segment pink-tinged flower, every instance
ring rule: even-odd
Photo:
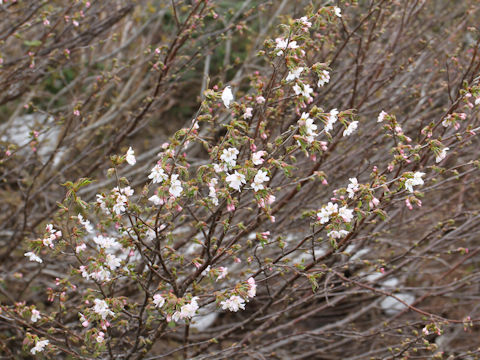
[[[93,308],[93,311],[99,315],[100,315],[103,320],[105,320],[107,316],[112,316],[114,315],[113,311],[110,310],[107,303],[103,300],[99,299],[94,299],[95,304]]]
[[[105,336],[104,332],[100,332],[102,331],[98,332],[97,336],[96,337],[96,341],[99,343],[103,343],[104,341],[104,336]]]
[[[256,100],[257,104],[264,104],[265,102],[265,98],[263,96],[260,96],[256,97]]]
[[[261,158],[267,154],[266,151],[259,151],[252,154],[252,161],[254,165],[259,165],[263,164],[264,160],[264,159]]]
[[[89,322],[86,318],[82,313],[78,313],[78,315],[79,315],[82,326],[86,328],[87,327],[89,326]]]
[[[41,317],[41,315],[40,311],[39,311],[35,309],[33,309],[32,312],[31,318],[31,322],[34,323],[38,321]]]
[[[252,298],[256,296],[256,290],[257,286],[254,278],[252,277],[251,277],[247,280],[248,286],[248,293],[247,293],[249,298]]]
[[[242,298],[236,295],[232,295],[230,298],[220,303],[222,307],[223,310],[227,310],[227,309],[233,312],[236,312],[240,309],[244,310],[245,308],[245,300]]]
[[[243,116],[244,119],[246,120],[252,118],[253,114],[252,115],[253,108],[249,107],[248,106],[245,110],[245,112]]]
[[[218,281],[226,277],[228,273],[228,268],[224,267],[220,267],[218,268],[219,274],[216,280],[217,281]]]
[[[386,114],[386,112],[382,110],[380,114],[378,115],[377,122],[379,123],[383,122],[385,118],[388,114],[387,112]]]
[[[221,97],[225,107],[228,108],[229,108],[230,105],[234,98],[232,91],[230,86],[227,86],[223,91]]]
[[[299,21],[302,25],[302,30],[306,32],[308,31],[308,30],[312,25],[312,24],[308,19],[306,16],[299,18]]]
[[[235,211],[235,205],[233,203],[229,203],[228,205],[227,203],[227,211],[231,212]]]
[[[226,179],[227,182],[230,187],[238,191],[241,191],[241,188],[242,184],[246,184],[245,175],[242,174],[237,171],[234,172],[234,173],[227,176]]]
[[[313,100],[313,99],[311,95],[313,94],[313,88],[308,84],[299,83],[297,82],[292,88],[297,96],[300,95],[306,98],[308,103],[309,102]]]
[[[372,208],[377,207],[380,201],[376,198],[374,196],[370,202],[369,201],[369,206]]]
[[[157,308],[161,308],[165,303],[165,298],[163,297],[159,294],[155,294],[153,297],[153,302]]]
[[[339,209],[338,214],[344,221],[348,223],[352,221],[353,219],[353,211],[355,210],[349,209],[345,206],[344,206]]]
[[[326,70],[322,70],[319,75],[319,79],[317,83],[317,86],[320,87],[324,86],[325,84],[329,83],[330,79],[330,75],[328,71]]]

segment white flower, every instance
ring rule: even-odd
[[[172,317],[174,321],[178,321],[180,319],[190,318],[194,316],[199,307],[197,301],[198,297],[193,297],[190,303],[182,306],[180,312],[176,311],[173,315]]]
[[[309,19],[305,16],[303,17],[302,17],[298,20],[302,23],[303,27],[303,30],[306,31],[312,26],[312,23],[307,20]]]
[[[106,249],[108,248],[115,247],[119,244],[116,241],[116,239],[111,237],[105,237],[102,235],[98,235],[100,236],[95,236],[93,239],[94,242],[101,247]]]
[[[104,341],[104,336],[105,336],[104,332],[100,331],[96,337],[96,341],[99,343],[103,343]]]
[[[377,122],[380,123],[384,121],[385,116],[386,116],[389,114],[387,113],[386,112],[382,110],[380,114],[378,115]]]
[[[343,136],[348,136],[352,134],[358,127],[358,121],[352,121],[344,131],[343,134]]]
[[[264,189],[263,182],[270,180],[270,179],[268,176],[266,171],[260,170],[259,170],[255,176],[254,180],[251,185],[252,187],[255,191],[256,192],[260,190]]]
[[[99,299],[94,299],[94,302],[95,304],[93,308],[93,311],[102,317],[103,320],[105,320],[107,316],[111,316],[114,315],[113,311],[110,310],[107,303],[103,300]]]
[[[324,224],[328,222],[329,220],[330,215],[326,209],[324,208],[323,208],[317,213],[317,217],[321,224]]]
[[[241,191],[240,189],[242,185],[246,183],[245,176],[242,174],[238,173],[238,171],[235,171],[234,173],[227,176],[226,179],[230,187],[236,190]]]
[[[161,205],[165,202],[157,195],[154,195],[152,196],[148,199],[151,203],[152,201],[154,205],[159,206],[157,205]]]
[[[310,96],[313,92],[313,90],[309,84],[303,84],[302,82],[303,87],[301,86],[297,83],[292,88],[294,91],[296,95],[301,95],[305,97],[309,102],[314,99]]]
[[[251,298],[255,297],[256,295],[256,290],[257,284],[256,286],[255,279],[252,277],[251,277],[247,280],[248,286],[248,297]]]
[[[304,67],[299,67],[290,71],[289,72],[286,78],[286,82],[291,81],[299,78],[304,69]]]
[[[301,117],[299,121],[299,124],[303,124],[305,127],[306,140],[310,143],[313,142],[314,139],[318,134],[314,131],[317,130],[317,126],[309,116],[309,113],[303,112]]]
[[[338,114],[339,114],[338,110],[335,108],[331,110],[328,116],[327,123],[325,126],[325,131],[328,132],[332,130],[333,128],[333,124],[335,124],[338,118]]]
[[[410,178],[405,181],[405,188],[409,191],[413,193],[413,186],[422,185],[424,184],[422,177],[426,174],[422,172],[415,172],[413,178]]]
[[[94,229],[89,220],[84,220],[83,216],[80,214],[79,213],[77,217],[81,225],[82,224],[85,228],[85,229],[88,233],[92,233]]]
[[[154,303],[156,307],[161,308],[164,304],[166,299],[159,294],[155,294],[153,297],[153,303]]]
[[[334,239],[339,239],[347,235],[348,235],[349,232],[345,230],[342,230],[338,231],[332,231],[328,233],[328,236]]]
[[[277,56],[279,56],[283,55],[283,50],[287,49],[287,47],[291,49],[299,48],[296,42],[297,41],[293,41],[289,42],[285,39],[281,38],[277,38],[275,39],[276,45],[276,50],[278,50],[276,53]]]
[[[347,188],[348,197],[351,198],[353,198],[356,191],[358,191],[359,188],[357,179],[355,177],[349,179],[350,183]]]
[[[132,147],[129,147],[126,154],[126,160],[129,165],[135,165],[136,161],[136,159],[134,155],[134,149],[133,151]]]
[[[340,18],[342,17],[341,10],[339,7],[335,6],[334,9],[335,15]]]
[[[328,71],[327,70],[323,70],[319,76],[319,79],[317,83],[317,86],[320,87],[324,86],[327,82],[328,84],[330,80],[330,76]]]
[[[31,353],[35,355],[38,352],[42,352],[47,345],[49,344],[49,340],[40,340],[42,341],[37,341],[35,347],[33,347],[30,351]]]
[[[218,206],[218,199],[216,193],[215,185],[217,185],[218,181],[216,178],[212,178],[209,184],[209,196],[212,200],[213,204],[216,206]]]
[[[268,153],[264,152],[266,151],[257,151],[259,152],[254,152],[252,155],[252,161],[254,165],[259,165],[263,164],[264,160],[264,159],[261,158]]]
[[[355,210],[349,209],[345,206],[344,206],[339,209],[338,214],[344,221],[348,223],[352,221],[353,217],[353,211]]]
[[[30,261],[35,261],[39,263],[41,263],[44,261],[34,253],[32,252],[28,252],[23,255],[27,257],[28,257]]]
[[[447,151],[449,150],[449,147],[444,147],[439,153],[436,157],[436,163],[438,163],[442,161],[444,159],[445,159]]]
[[[245,308],[245,300],[242,298],[236,295],[232,295],[229,299],[226,300],[221,302],[222,308],[223,310],[227,310],[227,309],[233,312],[237,312],[240,309],[244,310]]]
[[[32,312],[31,318],[31,322],[35,323],[36,322],[41,318],[41,316],[40,311],[39,311],[35,309],[33,309]]]
[[[228,273],[228,268],[224,267],[219,267],[218,269],[220,273],[219,274],[216,280],[217,281],[218,281],[226,277]]]
[[[112,270],[114,270],[120,266],[120,259],[111,254],[107,254],[106,257],[105,261],[108,267]]]
[[[169,189],[169,193],[174,197],[179,197],[181,194],[183,190],[183,188],[181,185],[181,181],[177,179],[179,175],[177,174],[173,174],[171,177],[171,184]]]
[[[76,247],[75,251],[77,254],[85,250],[86,250],[87,247],[85,243],[83,243],[77,246]]]
[[[99,282],[107,282],[111,280],[110,275],[106,268],[102,267],[101,266],[98,270],[90,274],[87,274],[87,279],[90,277]],[[82,272],[82,276],[84,275]]]
[[[338,212],[338,205],[331,202],[328,202],[327,206],[324,206],[317,215],[318,220],[319,219],[321,224],[326,224],[329,220],[331,215]]]
[[[253,108],[249,107],[248,106],[245,110],[245,112],[243,116],[243,117],[245,120],[249,119],[253,116],[252,114]]]
[[[224,149],[221,154],[220,158],[229,168],[233,168],[236,164],[237,154],[238,156],[239,152],[237,149],[232,147],[233,148]]]
[[[475,105],[479,105],[480,103],[480,96],[478,97],[476,97],[475,101]]]
[[[226,86],[222,93],[221,97],[224,104],[226,108],[229,108],[230,104],[233,100],[234,99],[232,91],[230,86]]]
[[[153,183],[161,183],[169,178],[168,177],[168,176],[158,163],[151,169],[151,173],[148,177],[150,180],[151,178]]]

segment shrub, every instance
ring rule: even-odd
[[[474,270],[478,260],[478,140],[480,95],[477,29],[473,25],[480,8],[474,1],[452,2],[339,2],[338,6],[304,2],[223,1],[113,2],[4,2],[1,10],[10,15],[2,21],[2,103],[5,122],[2,156],[2,265],[4,273],[0,290],[1,350],[10,357],[146,359],[175,358],[217,359],[226,358],[393,358],[430,357],[475,358],[478,314],[477,297],[479,281]],[[27,131],[17,119],[28,122]]]

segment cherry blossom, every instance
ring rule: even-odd
[[[443,147],[440,152],[437,154],[436,159],[436,163],[440,163],[443,159],[444,160],[447,154],[447,151],[451,148],[447,147]]]
[[[150,180],[151,178],[153,183],[161,183],[169,178],[168,177],[168,176],[159,164],[157,164],[151,169],[151,173],[148,177]]]
[[[181,182],[182,181],[178,180],[179,175],[177,174],[173,174],[171,177],[171,182],[169,190],[169,193],[175,198],[180,196],[183,190],[183,187],[181,186]]]
[[[264,160],[264,159],[261,158],[267,154],[266,151],[257,151],[252,154],[252,161],[254,165],[259,165],[263,164]]]
[[[264,189],[263,182],[270,180],[270,179],[267,174],[267,172],[263,170],[259,170],[255,176],[253,181],[251,185],[255,192],[256,190],[256,192],[263,189]]]
[[[237,312],[240,309],[245,310],[245,300],[242,298],[236,295],[232,295],[230,298],[220,303],[222,307],[223,310],[227,310],[227,309],[233,312]]]
[[[233,168],[236,164],[237,154],[238,156],[239,152],[236,148],[231,147],[233,148],[224,149],[221,154],[220,159],[226,164],[228,168]]]
[[[113,311],[110,310],[108,305],[104,300],[98,299],[94,299],[94,304],[93,311],[102,317],[103,321],[104,320],[109,316],[113,316],[114,315]]]
[[[319,79],[317,83],[317,86],[320,87],[324,86],[325,84],[329,83],[330,79],[330,75],[328,71],[326,70],[322,70],[319,75]]]
[[[163,297],[159,294],[155,294],[153,297],[153,302],[157,308],[161,308],[165,303],[165,298]]]
[[[377,121],[379,123],[383,122],[385,117],[389,114],[387,113],[386,112],[382,110],[378,116]]]
[[[240,189],[242,185],[246,183],[245,176],[237,171],[234,172],[234,173],[227,176],[226,179],[227,182],[230,187],[238,191],[242,191]]]
[[[41,263],[44,261],[34,253],[32,252],[28,252],[23,255],[27,257],[28,257],[30,261],[35,261],[39,263]]]
[[[234,97],[230,86],[226,86],[222,93],[221,97],[225,107],[228,108],[233,100],[234,100]]]
[[[128,147],[130,148],[127,150],[125,161],[126,160],[129,165],[135,165],[136,161],[136,159],[134,155],[134,149],[133,151],[132,147]]]
[[[357,192],[359,188],[357,179],[355,177],[349,179],[350,183],[347,188],[348,197],[351,198],[353,198],[355,194],[356,190]]]
[[[290,71],[289,72],[286,78],[286,82],[291,81],[299,78],[304,69],[304,67],[299,67]]]
[[[255,297],[256,295],[256,290],[257,286],[254,278],[252,277],[251,277],[247,280],[248,286],[248,297],[251,298]]]
[[[348,126],[343,132],[343,137],[351,135],[356,129],[357,131],[358,125],[358,121],[352,121]]]
[[[36,343],[34,347],[30,350],[31,353],[35,355],[38,352],[42,352],[47,345],[49,344],[49,340],[38,340],[40,341],[36,341]]]
[[[426,174],[422,172],[415,172],[413,178],[410,178],[405,181],[405,187],[408,191],[413,193],[413,186],[423,185],[424,183],[423,179],[421,178]]]

